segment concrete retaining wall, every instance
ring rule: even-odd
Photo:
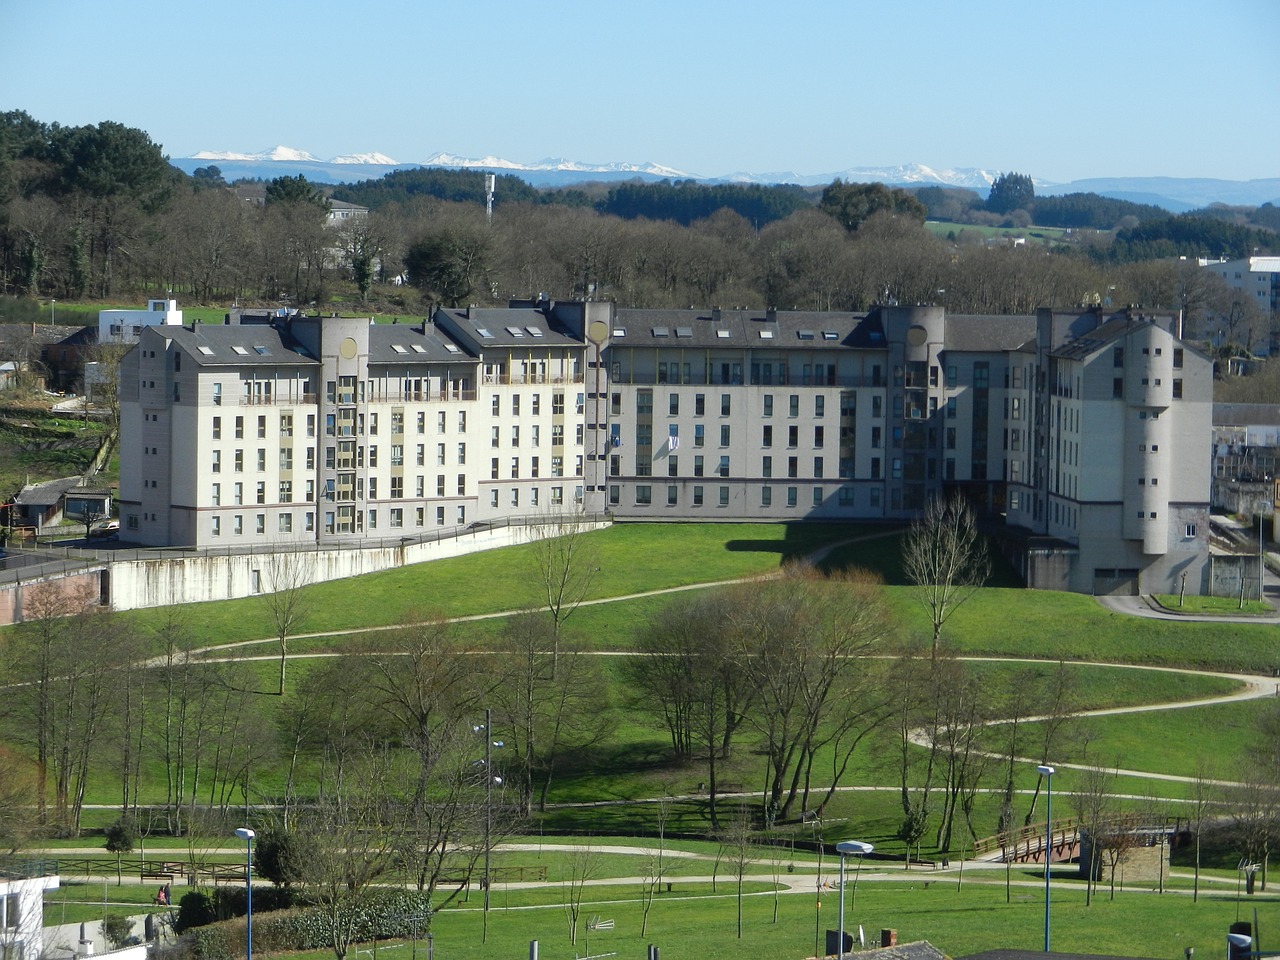
[[[470,531],[458,537],[421,543],[407,542],[395,546],[361,549],[331,547],[288,553],[256,553],[221,555],[193,552],[188,555],[114,561],[107,572],[112,609],[124,610],[248,597],[271,591],[273,583],[299,572],[304,583],[324,582],[527,542],[540,538],[544,532],[556,532],[556,526],[515,525]],[[595,530],[608,526],[607,522],[584,523],[583,530]]]

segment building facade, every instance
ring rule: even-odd
[[[577,509],[643,520],[908,520],[934,498],[959,490],[1003,537],[1031,583],[1086,592],[1166,588],[1186,572],[1198,584],[1207,558],[1211,362],[1179,339],[1177,316],[1044,310],[1034,317],[948,316],[941,307],[882,307],[860,314],[732,310],[627,310],[608,303],[521,301],[504,308],[441,309],[421,325],[373,325],[366,319],[280,317],[264,323],[148,328],[122,365],[121,537],[147,544],[231,548],[410,537],[438,529]]]

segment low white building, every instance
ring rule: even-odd
[[[0,960],[36,960],[44,955],[43,914],[43,899],[45,891],[59,888],[59,879],[54,871],[52,862],[0,859]]]
[[[145,310],[130,310],[112,309],[99,311],[98,343],[137,343],[144,328],[163,325],[178,326],[183,325],[183,311],[178,308],[176,300],[151,299]]]

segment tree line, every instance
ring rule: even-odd
[[[422,315],[432,304],[497,303],[542,292],[557,298],[593,296],[636,307],[718,305],[852,311],[887,301],[940,303],[953,312],[983,314],[1027,313],[1042,305],[1135,304],[1187,311],[1193,330],[1220,330],[1225,316],[1243,346],[1263,341],[1270,321],[1246,298],[1210,278],[1188,278],[1184,263],[1136,259],[1157,252],[1237,253],[1245,229],[1255,244],[1267,239],[1255,229],[1221,221],[1175,218],[1141,223],[1118,234],[1086,233],[1067,246],[1054,241],[1013,244],[964,231],[942,240],[921,223],[936,202],[959,204],[957,191],[929,187],[913,192],[877,184],[832,184],[813,198],[791,189],[687,184],[616,185],[594,200],[584,195],[564,204],[506,179],[490,226],[482,204],[483,175],[464,171],[399,171],[383,179],[385,197],[367,217],[326,226],[330,194],[296,176],[261,184],[226,185],[215,168],[203,168],[190,178],[171,167],[146,133],[114,124],[62,129],[11,111],[0,121],[0,292],[26,298],[122,300],[169,294],[197,303],[256,302]],[[1027,177],[1008,173],[997,182],[995,206],[1025,201]],[[645,197],[654,217],[639,215]]]

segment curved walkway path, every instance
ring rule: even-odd
[[[1221,696],[1082,711],[1075,715],[1088,717],[1143,713],[1242,702],[1280,695],[1280,681],[1271,676],[1100,661],[1071,661],[1074,665],[1217,677],[1241,683],[1240,689]],[[1243,617],[1173,614],[1145,596],[1111,597],[1096,597],[1102,607],[1118,614],[1170,621],[1226,623],[1257,623],[1280,624],[1280,609],[1273,615]],[[675,586],[583,601],[579,606],[594,606],[644,598],[710,589],[741,583],[774,579],[781,575],[779,570],[744,577]],[[222,651],[279,642],[273,637],[208,646],[187,651],[186,658],[199,657],[205,662],[276,660],[276,654],[215,656]],[[890,530],[834,542],[818,548],[802,558],[816,566],[836,550],[851,544],[899,536],[902,531]],[[396,631],[414,623],[292,634],[290,641]],[[1133,778],[1184,783],[1196,782],[1194,777],[1126,769],[1104,768],[1109,772]],[[447,618],[446,623],[462,623],[506,618],[526,612],[525,608]],[[1043,658],[991,657],[958,657],[972,662],[1043,663]],[[340,656],[336,651],[289,653],[288,659],[308,659]],[[630,651],[616,650],[585,651],[594,656],[626,656]],[[1092,765],[1061,763],[1059,768],[1078,770],[1102,769]],[[840,787],[840,791],[888,789],[876,787]],[[1044,721],[1048,716],[1023,717],[1022,722]],[[1214,781],[1215,784],[1234,785],[1232,781]],[[1030,758],[1017,758],[1028,763],[1039,762]],[[602,801],[607,804],[632,801]],[[996,719],[992,724],[1008,722]]]

